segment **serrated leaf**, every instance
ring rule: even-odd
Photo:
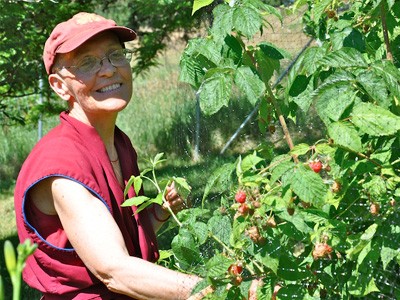
[[[385,60],[380,60],[371,65],[371,69],[379,76],[384,79],[386,83],[389,90],[395,97],[400,98],[400,71],[394,66],[393,62]]]
[[[257,61],[258,67],[258,72],[263,82],[267,82],[271,79],[274,74],[274,72],[279,70],[280,68],[280,61],[269,57],[264,54],[262,50],[256,50],[254,54],[255,60]]]
[[[232,163],[228,163],[223,165],[213,172],[209,178],[204,189],[204,192],[202,200],[203,202],[210,192],[212,188],[217,187],[219,187],[221,190],[226,189],[229,184],[231,175],[235,169],[235,165]]]
[[[263,159],[257,156],[256,153],[253,153],[246,156],[241,160],[240,165],[240,173],[243,173],[254,168],[257,164],[263,161]],[[237,175],[239,176],[242,175],[238,173]]]
[[[204,244],[208,237],[208,225],[203,222],[199,222],[197,221],[191,225],[191,229],[196,237],[197,239],[198,244],[200,245]]]
[[[329,136],[333,139],[334,144],[336,144],[346,149],[356,152],[362,152],[362,145],[361,140],[356,129],[351,123],[347,122],[335,122],[328,125],[328,132]]]
[[[203,7],[207,6],[213,2],[215,0],[194,0],[192,11],[192,15],[198,10],[202,8]]]
[[[201,87],[199,97],[201,111],[206,115],[210,115],[214,114],[220,110],[224,106],[228,106],[229,101],[232,87],[232,78],[230,74],[224,73],[218,73],[204,81]]]
[[[264,94],[265,90],[265,85],[257,75],[253,73],[250,67],[245,66],[237,69],[234,74],[234,82],[245,95],[251,104],[255,105],[259,98]]]
[[[349,280],[349,285],[348,289],[350,294],[355,296],[362,297],[367,295],[373,292],[379,292],[379,290],[376,285],[374,279],[371,275],[372,274],[366,274],[360,273],[362,274],[357,274],[352,276]]]
[[[227,246],[229,244],[230,236],[232,231],[231,222],[228,216],[221,216],[217,215],[219,216],[214,216],[210,218],[207,224],[208,226],[208,230]]]
[[[320,175],[302,166],[298,166],[291,174],[290,183],[290,187],[299,198],[304,201],[312,204],[317,207],[321,207],[324,203],[324,201],[327,191],[327,187],[324,183]]]
[[[364,58],[361,52],[353,48],[348,48],[344,47],[340,49],[329,53],[327,55],[320,59],[319,64],[321,66],[325,66],[333,68],[338,68],[361,67],[368,68],[368,63]]]
[[[383,108],[370,103],[361,102],[353,108],[351,121],[364,133],[374,136],[383,136],[392,135],[396,133],[400,130],[400,117],[395,115],[389,111]]]
[[[301,64],[303,68],[305,74],[308,75],[315,73],[319,66],[318,63],[324,56],[326,52],[325,48],[319,47],[310,47],[304,52],[303,57]]]
[[[232,18],[233,22],[233,26],[235,30],[239,32],[248,38],[250,38],[257,33],[260,29],[262,25],[262,19],[261,14],[254,9],[250,7],[246,6],[238,6],[234,9]]]
[[[225,36],[231,33],[233,26],[233,9],[227,5],[219,5],[214,8],[213,13],[214,18],[213,23],[211,30],[211,33],[216,41],[221,40],[225,38]]]
[[[207,270],[207,276],[216,279],[223,278],[227,273],[227,271],[229,267],[234,261],[226,256],[225,255],[217,254],[212,257],[208,260],[206,264]]]
[[[133,183],[135,194],[138,195],[140,190],[141,190],[143,181],[141,177],[139,176],[135,176],[137,177],[134,177]]]
[[[391,99],[388,94],[386,83],[383,78],[370,70],[368,70],[357,75],[356,79],[362,86],[371,98],[378,103],[378,105],[382,107],[387,109],[391,103]]]
[[[190,232],[184,228],[180,228],[179,234],[174,237],[171,243],[171,248],[177,260],[187,268],[188,267],[200,263],[201,259],[201,255],[194,238]]]
[[[175,182],[175,186],[179,195],[184,199],[186,199],[190,193],[191,191],[191,186],[188,184],[186,179],[181,177],[174,177],[171,179]]]
[[[293,155],[297,155],[297,156],[306,154],[309,150],[310,152],[310,147],[309,145],[305,143],[301,143],[301,144],[296,145],[290,150],[290,154]]]
[[[280,177],[288,171],[293,169],[295,165],[294,162],[291,161],[291,158],[287,157],[285,157],[282,161],[276,164],[277,165],[273,167],[272,170],[270,181],[271,184],[275,183]],[[270,164],[272,165],[274,162]]]
[[[354,101],[358,91],[353,88],[347,81],[328,81],[316,90],[315,93],[317,96],[316,107],[318,114],[325,124],[328,124],[333,121],[338,121],[341,117],[344,112]]]

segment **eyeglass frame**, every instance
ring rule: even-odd
[[[91,58],[93,58],[92,57],[96,59],[97,63],[93,65],[90,72],[88,71],[89,72],[80,71],[79,68],[83,66],[74,65],[70,66],[63,66],[55,68],[53,70],[58,71],[64,69],[76,69],[78,73],[79,73],[84,76],[91,76],[95,74],[100,71],[103,64],[104,59],[107,59],[112,66],[116,68],[124,66],[125,64],[129,65],[133,55],[133,51],[125,48],[121,48],[123,49],[117,49],[112,51],[106,55],[102,58],[99,58],[93,55],[86,56]],[[125,58],[125,62],[120,64],[115,65],[115,62],[111,62],[110,55],[119,51],[120,51],[122,52]],[[98,66],[95,68],[96,64]]]

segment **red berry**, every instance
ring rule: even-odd
[[[321,161],[310,161],[309,164],[310,167],[314,172],[319,173],[322,169],[322,165]]]
[[[242,273],[243,269],[242,264],[240,262],[236,262],[238,263],[231,264],[228,269],[229,274],[230,274],[236,277],[237,276],[238,276]]]
[[[244,216],[248,215],[250,210],[247,204],[245,203],[241,203],[241,204],[238,209],[239,214],[243,216]]]
[[[246,193],[243,191],[241,190],[237,192],[235,196],[235,200],[239,203],[244,203],[246,200]]]

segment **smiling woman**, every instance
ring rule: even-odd
[[[35,146],[22,167],[15,189],[15,206],[18,234],[21,242],[28,238],[38,245],[38,249],[28,261],[24,270],[24,279],[30,286],[41,291],[44,299],[188,299],[192,289],[201,279],[193,275],[188,275],[167,269],[153,263],[160,257],[155,233],[169,216],[168,209],[156,204],[137,213],[135,206],[121,207],[124,200],[124,187],[130,178],[140,173],[137,163],[137,155],[127,135],[118,128],[115,123],[119,112],[127,106],[132,96],[132,76],[129,61],[131,54],[122,44],[137,37],[130,28],[118,26],[113,21],[94,14],[80,13],[69,20],[56,26],[46,43],[43,56],[51,88],[63,100],[68,102],[68,111],[61,113],[59,125],[54,128]],[[183,200],[171,184],[165,197],[171,210],[176,212],[182,209]],[[130,187],[127,194],[129,198],[144,192]],[[190,299],[201,299],[201,295]]]

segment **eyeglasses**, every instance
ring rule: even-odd
[[[111,52],[103,58],[99,58],[93,55],[85,57],[81,60],[75,65],[71,66],[64,66],[58,69],[74,69],[82,75],[88,76],[93,75],[100,71],[103,64],[103,60],[106,59],[115,67],[120,67],[128,65],[132,58],[133,51],[126,49],[119,49]]]

